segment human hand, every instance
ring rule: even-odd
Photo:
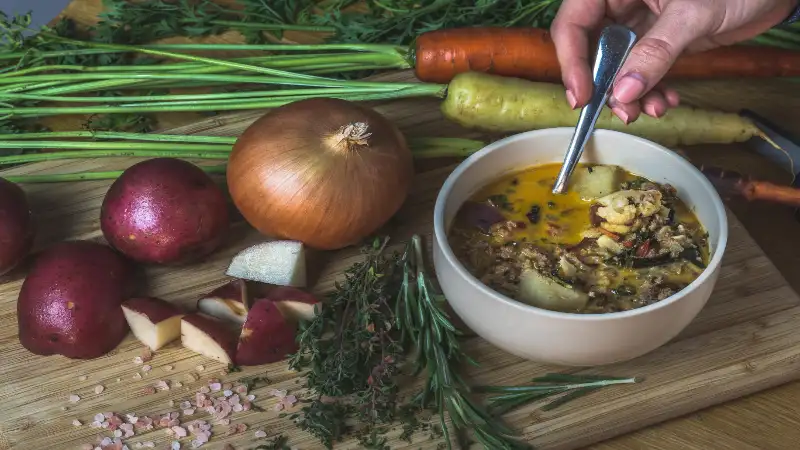
[[[590,37],[594,37],[609,23],[623,24],[634,30],[639,38],[619,73],[609,98],[609,105],[617,116],[626,123],[636,120],[642,112],[650,116],[659,117],[666,113],[667,109],[679,105],[678,93],[658,84],[681,53],[702,51],[747,40],[760,34],[784,20],[798,4],[798,0],[564,0],[551,28],[568,100],[573,108],[585,106],[592,94],[592,78],[589,60],[595,49],[589,47]]]

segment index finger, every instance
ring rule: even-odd
[[[564,0],[551,26],[551,32],[562,74],[562,81],[568,92],[572,94],[576,103],[573,107],[583,107],[589,100],[592,93],[592,79],[589,61],[589,36],[601,23],[605,16],[606,2],[602,0]]]

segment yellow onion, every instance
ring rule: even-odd
[[[377,112],[367,107],[344,100],[328,98],[315,98],[287,104],[271,111],[249,126],[234,145],[227,167],[227,182],[234,203],[247,222],[262,233],[276,238],[297,240],[312,248],[330,250],[356,244],[382,226],[395,214],[407,197],[413,175],[413,159],[404,137],[397,127]]]

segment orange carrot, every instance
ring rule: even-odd
[[[796,207],[800,207],[800,189],[790,186],[785,186],[761,180],[750,179],[739,173],[715,167],[700,166],[700,169],[712,183],[722,196],[733,196],[742,197],[749,201],[762,201],[782,204]]]
[[[457,74],[469,71],[483,72],[538,81],[561,82],[561,73],[552,39],[548,31],[543,29],[526,28],[478,27],[469,28],[443,29],[424,33],[417,38],[415,45],[415,71],[417,78],[424,82],[447,83]],[[800,76],[800,52],[791,50],[771,47],[730,46],[694,54],[687,54],[680,57],[667,75],[667,79],[705,79],[743,77],[755,78]]]

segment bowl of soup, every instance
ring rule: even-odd
[[[597,130],[586,147],[564,194],[552,194],[552,188],[572,136],[573,128],[554,128],[518,134],[493,143],[463,161],[446,180],[435,203],[433,257],[439,285],[457,315],[477,334],[506,352],[543,363],[571,366],[598,366],[632,359],[652,351],[672,340],[694,319],[709,299],[718,277],[728,233],[726,210],[716,190],[700,171],[675,152],[647,140],[615,131]]]

